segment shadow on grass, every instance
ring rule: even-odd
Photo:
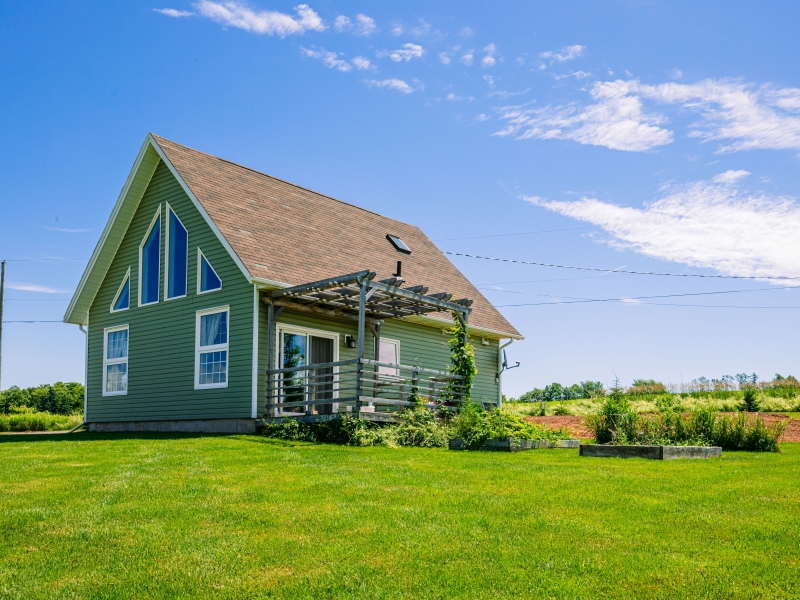
[[[0,444],[6,443],[33,442],[45,442],[107,441],[133,439],[148,439],[157,440],[228,437],[234,438],[239,437],[268,439],[257,434],[184,432],[80,432],[68,433],[62,432],[13,432],[0,434]]]

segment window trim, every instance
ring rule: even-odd
[[[223,281],[211,263],[199,247],[198,246],[197,267],[197,277],[196,286],[198,295],[211,293],[223,290]],[[220,281],[220,287],[211,290],[201,291],[202,269],[202,259],[205,259],[211,269]]]
[[[400,340],[397,339],[380,337],[380,343],[386,343],[393,344],[396,349],[396,364],[402,364],[400,360]],[[378,377],[397,377],[400,375],[399,368],[395,369],[395,373],[381,373],[380,370],[382,368],[389,368],[387,367],[378,367]],[[384,360],[382,357],[379,362],[391,362]]]
[[[131,302],[131,298],[130,289],[129,290],[128,301],[128,305],[126,308],[116,309],[114,308],[125,286],[125,284],[130,282],[130,274],[131,270],[130,265],[114,297],[110,306],[110,313],[117,313],[126,311],[130,309]]]
[[[307,348],[308,346],[308,336],[323,337],[334,341],[333,352],[333,362],[339,362],[339,354],[340,334],[337,332],[306,327],[293,325],[288,323],[276,323],[276,338],[277,342],[274,349],[275,353],[275,364],[279,365],[279,368],[283,368],[283,344],[282,335],[284,332],[305,335],[307,339]],[[339,399],[339,392],[338,387],[332,391],[333,397],[331,398],[334,412],[338,412],[339,404],[334,401]],[[278,416],[289,415],[297,416],[299,413],[289,410],[285,410],[281,407],[276,409]],[[334,376],[339,375],[339,367],[333,367]],[[335,376],[333,381],[338,381]]]
[[[165,248],[164,291],[164,300],[167,301],[188,297],[189,246],[189,234],[188,230],[169,203],[165,203],[166,207],[167,221],[167,226],[165,232]],[[169,297],[170,256],[170,224],[173,216],[186,232],[186,261],[185,284],[185,294],[178,296]]]
[[[229,383],[230,359],[230,344],[231,328],[230,305],[225,305],[196,311],[195,344],[195,363],[194,386],[194,390],[227,388]],[[227,343],[221,344],[200,347],[201,320],[202,316],[227,311]],[[227,352],[225,383],[199,384],[200,369],[200,355],[223,350]]]
[[[137,292],[138,305],[139,307],[150,306],[158,303],[160,298],[160,290],[155,301],[147,303],[142,303],[142,280],[143,250],[148,238],[154,227],[157,221],[161,220],[161,204],[159,204],[158,208],[140,244],[139,249],[138,289]],[[157,280],[160,287],[161,253],[161,236],[159,236],[159,264],[158,266],[159,272]]]
[[[107,366],[112,365],[125,363],[128,367],[130,352],[130,335],[129,324],[122,325],[104,328],[103,337],[103,358],[102,397],[111,396],[116,396],[127,395],[128,391],[128,384],[124,391],[107,392]],[[108,359],[107,350],[108,334],[112,332],[123,330],[128,330],[128,335],[127,352],[124,359]],[[126,377],[129,377],[129,369],[126,367]]]

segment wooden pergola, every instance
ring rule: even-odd
[[[380,328],[384,320],[444,312],[454,313],[466,330],[472,299],[453,299],[453,295],[448,293],[428,294],[428,287],[419,285],[403,288],[403,277],[396,277],[375,281],[375,271],[364,270],[357,272],[269,292],[262,297],[268,308],[268,372],[274,370],[275,320],[282,311],[286,310],[346,320],[357,321],[357,405],[360,405],[361,387],[364,359],[364,344],[365,332],[368,327],[375,338],[374,361],[380,361]]]

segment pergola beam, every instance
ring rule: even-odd
[[[333,288],[342,288],[361,279],[372,279],[377,273],[365,270],[349,274],[309,283],[282,289],[272,293],[271,297],[276,299],[282,297],[298,296],[311,292],[317,292]]]

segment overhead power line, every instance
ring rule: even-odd
[[[512,290],[506,290],[482,287],[478,289],[498,292],[552,298],[564,298],[569,300],[592,301],[620,301],[646,299],[668,298],[694,296],[714,295],[751,292],[768,291],[786,291],[799,288],[777,288],[779,287],[753,289],[704,292],[686,293],[660,295],[633,297],[629,297],[602,299],[589,299],[577,297],[571,297],[562,295],[542,294]],[[515,305],[502,305],[505,306],[517,306]],[[521,306],[526,304],[519,304]]]
[[[23,259],[7,259],[7,262],[33,262],[56,261],[81,261],[90,260],[87,258],[27,258]]]
[[[444,254],[493,261],[548,267],[578,270],[610,273],[612,272],[639,275],[704,278],[727,279],[768,280],[798,280],[800,277],[772,276],[744,276],[722,275],[694,274],[687,274],[660,272],[647,272],[616,269],[605,269],[589,267],[574,266],[501,258],[490,257],[445,251],[443,251]]]
[[[800,309],[800,306],[753,306],[731,305],[715,305],[693,304],[671,303],[639,302],[629,304],[638,305],[667,306],[680,307],[707,308],[757,309]],[[507,307],[561,305],[581,303],[610,302],[627,303],[623,299],[590,299],[588,300],[581,300],[561,302],[549,302],[511,305],[495,305],[498,307]]]
[[[63,323],[63,320],[7,320],[2,323]]]

